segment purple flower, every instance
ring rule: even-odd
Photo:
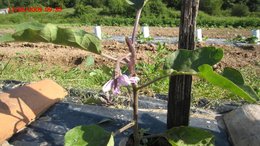
[[[116,95],[120,93],[120,87],[123,86],[128,86],[132,84],[133,82],[133,84],[137,84],[137,83],[140,79],[137,77],[127,77],[129,76],[122,74],[124,75],[121,75],[115,79],[110,80],[104,85],[102,89],[104,91],[102,92],[107,92],[111,90],[113,91],[113,94],[117,94]]]

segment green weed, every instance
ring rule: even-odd
[[[51,67],[47,65],[39,63],[32,63],[29,61],[24,61],[22,62],[18,60],[13,59],[9,63],[5,61],[6,62],[0,62],[0,67],[1,72],[0,76],[0,80],[4,80],[8,79],[24,81],[29,82],[34,81],[38,81],[46,78],[53,79],[64,87],[67,88],[89,88],[99,90],[101,89],[102,85],[110,79],[110,76],[106,74],[103,68],[102,67],[98,68],[88,68],[82,69],[75,67],[68,70],[64,70],[64,69],[58,66],[53,66]]]
[[[254,36],[246,38],[246,37],[239,35],[236,36],[236,37],[230,40],[228,40],[228,41],[236,43],[241,43],[256,44],[258,42],[258,38]]]
[[[140,44],[145,44],[152,41],[153,39],[154,41],[154,38],[150,36],[146,38],[144,36],[143,32],[139,32],[137,36],[137,42]]]

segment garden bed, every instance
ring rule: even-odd
[[[22,146],[33,145],[40,145],[44,144],[55,145],[63,145],[65,133],[70,129],[78,125],[85,125],[96,124],[102,121],[108,121],[99,125],[110,131],[115,131],[131,121],[132,115],[132,111],[128,110],[109,108],[100,106],[86,105],[79,105],[71,103],[66,103],[62,102],[57,104],[45,113],[37,120],[30,125],[25,129],[19,133],[15,135],[9,140],[10,144],[18,145]],[[216,146],[226,146],[230,145],[225,130],[223,126],[221,117],[216,117],[216,115],[212,113],[206,113],[200,114],[196,112],[196,114],[192,114],[190,121],[190,126],[206,129],[212,132],[215,136],[216,142],[215,141]],[[148,133],[155,134],[153,133],[163,132],[166,128],[166,112],[156,112],[152,110],[143,111],[141,110],[139,115],[140,119],[140,127],[147,130],[149,127]],[[128,130],[115,137],[115,142],[118,146],[121,140],[128,137],[132,132],[131,130]]]
[[[41,144],[46,144],[51,143],[55,139],[54,145],[62,145],[65,132],[77,125],[86,123],[87,125],[98,123],[102,125],[109,131],[114,131],[132,120],[132,116],[129,104],[131,99],[127,98],[128,94],[124,89],[122,97],[111,96],[99,92],[100,88],[107,80],[111,78],[113,64],[110,60],[70,47],[40,43],[35,44],[31,43],[5,43],[1,45],[1,61],[3,61],[1,70],[2,80],[10,78],[26,81],[31,81],[40,80],[44,78],[51,78],[59,82],[68,89],[69,95],[65,100],[55,106],[43,115],[43,121],[41,118],[31,125],[32,130],[21,132],[21,141],[18,134],[9,141],[17,145],[29,144],[32,142],[38,142]],[[190,125],[194,127],[198,127],[212,131],[216,137],[216,145],[229,145],[224,127],[221,123],[221,116],[209,110],[202,110],[197,107],[204,107],[215,110],[219,113],[224,113],[234,109],[245,102],[237,101],[228,103],[228,110],[219,108],[217,104],[211,104],[217,100],[208,100],[208,95],[197,95],[209,91],[211,96],[215,99],[220,95],[225,98],[230,99],[236,99],[234,95],[220,90],[210,89],[208,84],[201,84],[202,80],[194,77],[194,89],[193,96],[201,98],[198,100],[194,100],[191,117]],[[141,95],[139,99],[140,113],[140,124],[143,129],[150,127],[149,133],[157,133],[161,130],[165,130],[166,124],[166,112],[167,96],[158,96],[154,93],[167,93],[168,84],[167,80],[163,80],[147,88],[140,90]],[[228,65],[240,69],[248,68],[246,79],[249,79],[249,83],[259,95],[259,76],[257,76],[259,69],[259,45],[251,45],[245,48],[237,47],[230,45],[217,45],[213,42],[212,46],[223,48],[226,54],[224,60],[214,66],[214,70],[218,72]],[[138,63],[136,66],[136,74],[141,78],[140,85],[159,76],[163,73],[157,71],[164,67],[163,66],[164,59],[167,54],[177,49],[177,44],[158,44],[148,43],[136,46]],[[107,58],[116,58],[126,53],[128,49],[124,43],[106,40],[102,42],[103,50],[103,56],[107,56]],[[23,84],[15,81],[8,82],[3,81],[3,91],[8,91],[12,85],[17,86],[23,86]],[[128,137],[133,131],[125,131],[116,138],[115,142],[119,145],[118,138]],[[198,48],[207,45],[207,41],[206,44],[201,43],[197,44]],[[78,88],[90,88],[94,91],[86,91]],[[122,72],[127,75],[127,70],[122,67]],[[212,47],[198,50],[206,51]],[[201,85],[207,90],[202,90]],[[247,74],[252,71],[254,74]],[[82,54],[78,55],[79,50]],[[54,119],[54,125],[51,124]],[[48,132],[55,133],[52,135]],[[217,49],[221,52],[223,50]],[[93,104],[91,106],[86,104]],[[29,137],[25,137],[29,134]]]
[[[95,55],[79,49],[45,43],[2,43],[0,46],[0,59],[3,71],[0,80],[13,79],[27,81],[37,81],[46,78],[50,78],[56,81],[64,87],[69,88],[89,88],[97,90],[100,90],[102,85],[111,77],[111,68],[113,68],[114,62],[106,58]],[[213,46],[223,48],[224,50],[224,57],[221,62],[214,66],[215,70],[219,71],[228,66],[231,66],[241,71],[245,77],[247,83],[253,86],[258,93],[260,85],[259,83],[260,65],[260,45],[252,45],[249,47],[240,47],[228,45],[218,45],[212,44]],[[155,68],[154,60],[162,60],[167,53],[177,49],[177,44],[168,44],[159,46],[155,44],[142,44],[137,45],[138,73],[141,78],[146,78],[150,80],[159,75]],[[209,98],[214,99],[218,98],[233,99],[237,100],[238,98],[233,95],[226,92],[194,78],[195,81],[193,85],[195,90],[193,90],[195,99],[204,98]],[[111,40],[102,41],[103,53],[115,58],[127,52],[128,50],[127,46],[123,43]],[[156,84],[144,89],[141,93],[148,96],[153,96],[157,93],[161,93],[166,94],[168,90],[167,80],[159,81],[160,89]],[[208,44],[200,43],[198,47],[205,46]],[[92,55],[96,59],[91,61]],[[141,69],[147,70],[144,73]],[[145,81],[141,80],[141,84]]]
[[[70,129],[78,125],[86,125],[97,124],[109,131],[113,132],[130,122],[132,118],[132,109],[126,104],[122,104],[129,99],[126,97],[118,97],[122,103],[119,107],[119,103],[111,104],[107,108],[105,103],[94,103],[100,98],[105,98],[105,94],[90,90],[70,89],[68,91],[69,95],[61,102],[55,105],[25,129],[12,137],[9,141],[10,144],[23,146],[32,145],[41,145],[45,144],[52,145],[63,145],[65,133]],[[167,100],[167,96],[163,95],[157,95],[155,98],[143,96],[139,97],[140,126],[151,134],[160,133],[166,129]],[[215,110],[200,108],[205,106],[206,100],[201,100],[197,105],[193,105],[191,109],[190,126],[209,130],[215,135],[215,146],[229,146],[230,144],[222,118],[222,114],[217,114],[219,108],[223,108],[223,106],[215,107]],[[5,92],[17,87],[23,86],[29,83],[12,80],[1,81],[0,92]],[[130,136],[132,132],[130,129],[115,137],[116,146],[120,144],[121,140],[124,140]],[[227,111],[235,109],[242,104],[234,102],[228,106],[234,106]],[[92,105],[87,105],[83,103],[88,100],[92,101]]]

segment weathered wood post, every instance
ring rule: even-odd
[[[182,125],[187,126],[189,123],[189,115],[191,99],[191,92],[192,76],[188,75],[181,75],[179,76],[172,76],[170,77],[170,81],[168,97],[168,103],[167,124],[167,128],[177,127]],[[179,30],[179,44],[178,48],[191,50],[195,49],[195,37],[196,23],[197,11],[198,13],[199,0],[182,0],[181,17],[180,25]]]

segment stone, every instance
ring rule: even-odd
[[[0,122],[1,120],[0,129],[0,143],[9,138],[14,134],[18,132],[24,128],[38,117],[51,106],[58,101],[66,96],[67,92],[60,86],[52,80],[43,80],[41,81],[9,90],[0,94]]]
[[[252,105],[243,105],[243,106],[224,115],[224,121],[225,123],[231,139],[234,145],[237,146],[258,146],[260,143],[260,105],[256,105],[250,104]]]

